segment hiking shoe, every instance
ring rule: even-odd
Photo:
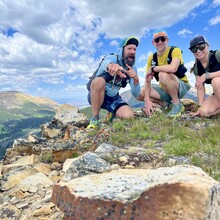
[[[99,120],[92,119],[91,121],[90,119],[90,124],[86,127],[89,128],[96,129],[100,127],[100,123]]]
[[[167,115],[170,117],[179,117],[180,116],[182,112],[184,112],[185,109],[183,105],[181,103],[179,104],[172,104],[172,108]]]
[[[114,115],[110,112],[109,111],[105,117],[105,122],[112,122],[114,120],[115,116],[116,115]]]

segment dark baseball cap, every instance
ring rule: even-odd
[[[195,46],[201,44],[207,43],[208,45],[208,43],[205,37],[203,36],[197,36],[190,41],[190,45],[189,49],[191,49]]]
[[[121,46],[123,47],[128,46],[126,45],[132,44],[136,45],[137,48],[139,44],[139,42],[138,38],[132,36],[127,38],[123,40],[122,39]]]

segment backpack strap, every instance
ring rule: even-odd
[[[214,72],[220,70],[220,65],[217,60],[215,53],[216,53],[216,49],[215,51],[211,50],[210,51],[209,66],[209,72]],[[203,66],[200,61],[196,60],[196,63],[198,71],[198,75],[200,76],[204,74],[206,72],[204,67]],[[211,79],[206,79],[205,83],[208,84],[210,84],[211,83]]]
[[[210,49],[211,56],[210,54],[209,64],[209,68],[210,72],[214,71],[218,71],[214,69],[215,67],[218,63],[218,61],[215,54],[216,54],[216,49],[215,51],[211,50]]]
[[[172,52],[176,47],[177,46],[172,46],[171,45],[170,50],[168,54],[167,61],[169,65],[172,61]]]
[[[152,62],[151,61],[151,66],[158,66],[158,60],[157,53],[156,51],[153,55]],[[172,61],[172,52],[175,47],[176,46],[171,46],[168,54],[167,59],[168,64],[170,64]],[[157,81],[159,81],[159,77],[158,74],[160,73],[156,72],[155,71],[154,76]]]

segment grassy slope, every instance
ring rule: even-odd
[[[155,113],[151,118],[144,117],[140,117],[130,120],[115,120],[110,126],[112,127],[108,142],[113,145],[122,147],[137,146],[145,148],[147,152],[160,153],[162,148],[165,154],[165,158],[171,158],[175,157],[182,158],[188,158],[192,165],[199,166],[211,176],[220,182],[220,136],[219,138],[220,130],[220,116],[216,116],[209,119],[201,118],[192,118],[188,116],[173,119],[167,118],[165,114]],[[90,117],[91,112],[91,108],[89,107],[80,111]],[[96,135],[97,132],[91,132],[91,135]]]
[[[14,140],[15,139],[24,137],[31,132],[37,129],[39,129],[41,124],[48,123],[55,116],[55,112],[51,104],[54,104],[50,100],[44,99],[40,99],[36,97],[32,97],[24,94],[16,93],[7,98],[7,100],[12,105],[7,107],[8,108],[2,107],[0,109],[0,160],[4,154],[6,149],[11,146]]]

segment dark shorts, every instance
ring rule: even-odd
[[[110,112],[114,114],[116,114],[117,110],[122,106],[127,105],[129,104],[127,103],[122,99],[120,95],[116,95],[115,97],[110,97],[106,95],[105,95],[103,104],[102,104],[101,108],[104,109],[105,109]],[[89,91],[87,98],[90,105],[91,105],[91,96]]]

